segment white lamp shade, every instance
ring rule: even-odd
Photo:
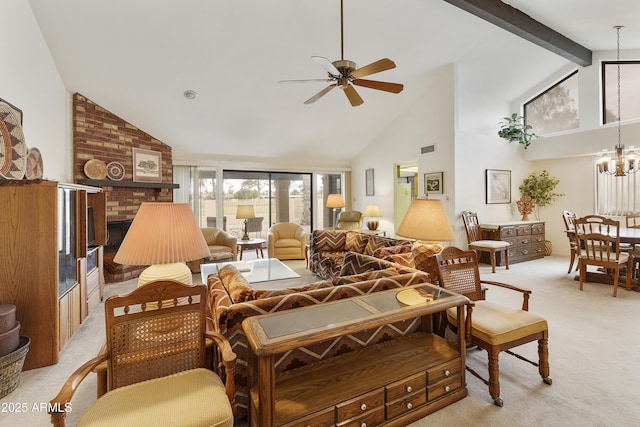
[[[410,205],[396,233],[401,236],[412,238],[419,240],[434,241],[451,241],[455,240],[455,236],[449,221],[445,210],[440,200],[432,199],[414,199]]]
[[[372,204],[365,206],[365,208],[363,214],[364,217],[382,217],[382,215],[378,205]]]
[[[236,214],[236,218],[239,219],[244,219],[255,218],[255,214],[254,207],[253,205],[238,205]]]
[[[342,194],[329,194],[327,199],[326,206],[328,208],[342,208],[345,206],[345,202],[343,197]]]
[[[189,261],[206,257],[210,255],[210,251],[194,215],[187,203],[142,203],[123,241],[114,258],[114,262],[125,265],[142,265],[165,264]]]

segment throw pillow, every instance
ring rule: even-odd
[[[241,273],[232,265],[226,265],[218,270],[218,275],[234,304],[235,303],[249,301],[254,299],[253,290],[251,286]]]
[[[390,262],[366,255],[355,252],[347,252],[344,257],[339,276],[348,276],[368,272],[374,270],[382,270],[393,266]]]
[[[373,255],[376,249],[383,248],[381,247],[386,247],[398,245],[398,240],[376,235],[372,235],[369,239],[366,247],[363,253],[367,255]]]
[[[417,268],[423,271],[427,271],[428,263],[427,259],[433,256],[442,251],[444,246],[437,242],[418,241],[414,242],[412,251],[416,268]]]
[[[345,251],[351,251],[360,253],[364,253],[364,251],[367,245],[369,238],[367,234],[351,231],[346,232]]]
[[[398,272],[395,268],[392,267],[381,270],[375,270],[367,272],[354,275],[336,277],[334,280],[334,285],[338,286],[350,283],[354,283],[386,277],[398,275]]]
[[[303,292],[330,287],[333,287],[333,282],[326,280],[322,281],[319,281],[305,286],[293,288],[280,289],[274,290],[261,290],[255,289],[253,293],[255,300],[259,299],[272,297],[285,295],[294,293]]]

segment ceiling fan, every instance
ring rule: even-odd
[[[279,83],[305,82],[331,82],[331,84],[304,102],[304,104],[312,104],[337,86],[342,89],[353,107],[360,105],[364,102],[355,89],[353,85],[394,93],[399,93],[404,89],[402,84],[362,79],[362,77],[388,70],[396,67],[395,63],[388,58],[384,58],[357,69],[356,62],[344,59],[344,36],[343,13],[343,0],[340,0],[340,7],[341,31],[341,59],[333,62],[324,57],[318,56],[312,56],[312,59],[328,72],[328,78],[324,79],[290,80],[284,80]]]

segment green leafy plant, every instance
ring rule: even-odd
[[[559,183],[558,179],[550,177],[547,170],[544,170],[539,173],[532,173],[526,178],[523,181],[519,188],[522,195],[530,197],[535,202],[535,207],[536,217],[539,218],[538,213],[538,208],[551,205],[558,197],[564,196],[564,193],[555,193],[554,190]]]
[[[505,139],[510,142],[517,142],[523,145],[526,150],[533,140],[541,137],[532,132],[532,126],[524,124],[524,118],[516,113],[514,113],[509,117],[504,117],[500,123],[501,127],[498,132],[498,136]]]

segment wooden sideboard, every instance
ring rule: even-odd
[[[468,299],[428,284],[421,284],[342,300],[248,318],[242,323],[252,351],[250,362],[250,425],[263,427],[272,426],[305,426],[362,425],[395,426],[406,425],[467,396],[465,376],[464,307]],[[274,367],[277,355],[319,342],[348,335],[356,335],[388,324],[412,319],[422,323],[419,331],[314,363],[276,374]],[[459,337],[454,346],[432,332],[432,315],[453,307],[457,308]],[[397,301],[398,292],[420,288],[436,295],[432,302],[424,299],[414,305],[407,305]]]
[[[545,251],[545,223],[541,221],[511,221],[513,222],[491,223],[487,223],[479,224],[482,230],[483,238],[487,240],[499,240],[511,243],[509,254],[509,263],[516,263],[538,259],[544,257]],[[505,264],[500,253],[497,253],[496,265],[500,266]],[[481,257],[481,261],[490,263],[489,259],[485,259]]]

